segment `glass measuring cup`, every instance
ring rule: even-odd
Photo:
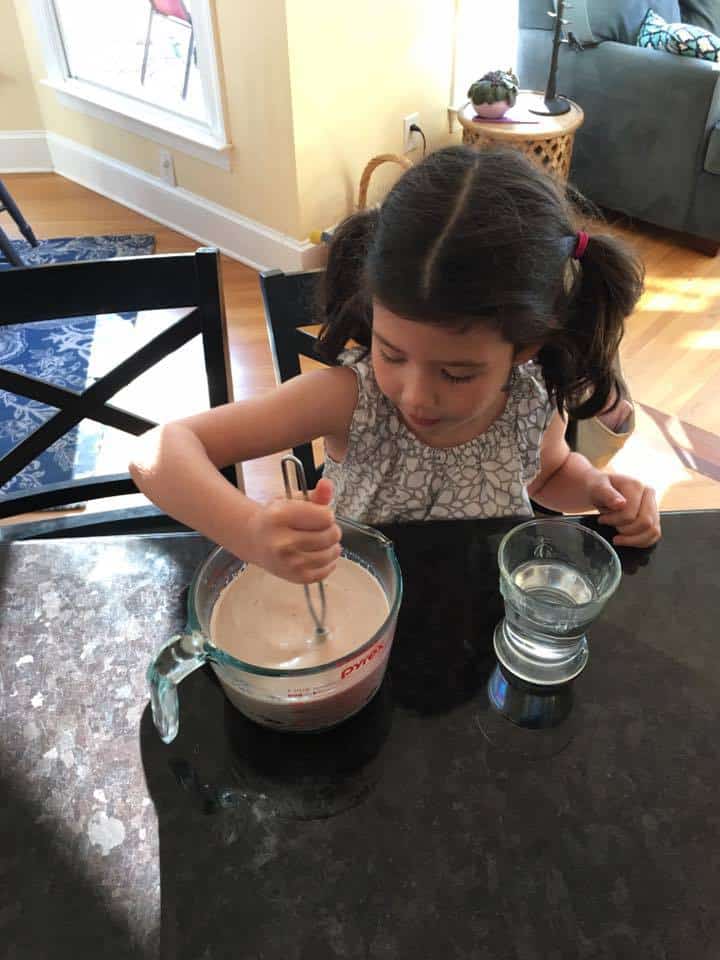
[[[328,663],[299,669],[266,668],[244,662],[214,645],[210,640],[209,629],[213,607],[224,587],[236,576],[242,576],[247,564],[222,548],[216,548],[199,567],[189,588],[186,632],[171,638],[159,651],[147,671],[154,723],[162,739],[169,744],[177,734],[179,723],[178,685],[183,678],[206,663],[211,664],[230,702],[246,716],[259,724],[279,730],[294,731],[319,730],[336,725],[360,710],[376,693],[384,676],[393,639],[402,595],[402,577],[392,543],[378,530],[338,517],[336,521],[342,530],[342,555],[364,567],[380,583],[388,602],[389,611],[381,627],[362,644],[341,658]]]
[[[613,547],[598,534],[576,521],[560,519],[539,519],[520,524],[507,533],[499,545],[500,590],[504,599],[505,617],[495,628],[494,645],[499,661],[515,676],[531,684],[552,686],[570,681],[582,671],[588,660],[587,629],[597,618],[621,580],[621,564]]]

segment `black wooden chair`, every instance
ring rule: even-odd
[[[322,362],[315,352],[316,337],[301,328],[318,324],[318,312],[316,308],[317,285],[322,274],[322,270],[286,273],[276,269],[260,273],[260,283],[263,299],[267,327],[277,382],[284,382],[301,373],[300,356]],[[311,443],[305,443],[293,449],[293,453],[302,462],[309,487],[314,487],[321,475],[322,467],[315,464]]]
[[[187,308],[188,312],[80,393],[0,366],[0,388],[54,407],[58,411],[0,459],[0,519],[84,501],[138,492],[128,473],[70,480],[2,495],[3,485],[85,418],[137,436],[156,425],[153,421],[109,404],[115,394],[193,338],[201,335],[210,406],[217,406],[233,399],[218,251],[206,247],[194,253],[138,257],[21,268],[0,272],[0,327],[51,320],[136,311]],[[0,540],[185,529],[151,505],[0,526]],[[238,483],[234,466],[222,471],[231,482]]]
[[[7,212],[13,220],[24,237],[31,246],[37,247],[39,243],[32,229],[23,216],[4,183],[0,179],[0,213]],[[10,239],[0,226],[0,252],[10,265],[14,267],[24,266],[24,262]]]

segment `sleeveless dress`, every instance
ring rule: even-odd
[[[511,515],[533,515],[526,487],[538,473],[542,439],[555,411],[546,391],[539,365],[532,362],[514,368],[505,410],[481,436],[450,448],[434,448],[420,441],[404,424],[395,406],[378,389],[369,355],[363,358],[361,349],[347,350],[340,359],[358,376],[358,398],[350,428],[347,451],[342,463],[334,461],[326,451],[323,475],[335,484],[334,506],[338,515],[370,525],[433,519],[483,518]]]

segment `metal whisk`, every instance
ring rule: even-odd
[[[287,499],[292,499],[293,493],[289,470],[290,465],[294,466],[297,484],[306,501],[309,500],[305,471],[301,461],[293,455],[287,455],[282,458],[281,464]],[[327,630],[325,626],[326,610],[326,598],[323,582],[317,582],[320,599],[320,613],[317,612],[308,585],[303,584],[308,609],[315,624],[315,640],[324,640],[327,636]]]

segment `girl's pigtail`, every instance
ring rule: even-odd
[[[576,419],[588,419],[604,409],[615,388],[618,400],[626,390],[617,372],[618,349],[624,333],[625,318],[631,314],[643,290],[644,269],[640,261],[617,239],[608,235],[591,235],[580,260],[571,261],[574,278],[566,295],[565,322],[557,335],[542,350],[539,358],[548,377],[554,387],[559,408],[567,407],[569,413]]]
[[[378,219],[377,208],[352,214],[335,229],[328,251],[327,267],[322,276],[319,290],[322,327],[318,336],[316,351],[319,357],[326,362],[335,363],[350,339],[369,349],[371,340],[372,303],[367,288],[365,273],[366,258]]]

